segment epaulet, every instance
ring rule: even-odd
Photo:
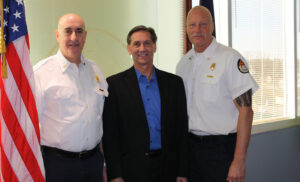
[[[88,59],[85,58],[85,61],[93,65],[97,65],[95,62],[95,61]]]
[[[36,64],[33,66],[33,71],[37,71],[39,69],[44,65],[51,60],[52,60],[55,55],[51,56],[40,61]]]

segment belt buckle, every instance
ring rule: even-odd
[[[205,136],[198,136],[198,137],[202,143],[205,139]]]
[[[149,151],[148,154],[149,152],[149,156],[155,156],[156,154],[156,152],[154,151]]]
[[[85,158],[85,154],[88,152],[82,151],[84,152],[80,152],[78,155],[79,160],[80,159],[84,159]]]
[[[155,150],[151,151],[151,150],[147,152],[146,151],[145,156],[149,157],[153,157],[158,156],[161,152],[161,150]]]

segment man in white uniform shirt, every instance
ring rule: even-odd
[[[69,181],[102,181],[103,156],[100,152],[99,147],[103,132],[102,125],[102,114],[104,99],[108,94],[107,89],[108,85],[99,67],[93,62],[85,58],[81,55],[87,35],[84,22],[81,17],[75,14],[66,14],[59,19],[58,28],[56,31],[56,38],[60,48],[57,54],[40,61],[34,68],[34,75],[36,83],[36,99],[40,122],[41,140],[41,146],[46,172],[46,181],[64,182]]]
[[[189,182],[219,182],[223,181],[236,182],[241,182],[245,180],[246,166],[246,155],[251,132],[251,127],[253,118],[252,103],[252,94],[256,91],[258,87],[255,81],[249,73],[248,66],[245,60],[236,50],[217,43],[215,39],[212,35],[214,28],[212,17],[208,9],[202,6],[198,6],[191,9],[187,17],[187,32],[189,39],[194,47],[181,60],[177,66],[177,74],[183,78],[185,86],[187,97],[189,123],[190,153]]]

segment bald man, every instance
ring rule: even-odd
[[[187,99],[189,123],[189,147],[190,167],[189,182],[242,182],[245,180],[246,165],[246,155],[251,132],[251,126],[253,118],[252,103],[252,94],[256,91],[258,87],[255,81],[250,74],[248,68],[246,61],[237,51],[218,43],[212,35],[214,26],[211,14],[208,9],[202,6],[197,6],[189,11],[187,18],[187,30],[188,38],[194,46],[181,60],[178,64],[176,72],[183,78],[186,91]]]
[[[53,182],[80,181],[97,182],[102,181],[103,157],[99,150],[99,144],[101,140],[103,132],[102,125],[102,114],[104,99],[108,94],[107,89],[108,85],[99,67],[93,62],[82,56],[82,52],[87,34],[84,22],[81,17],[75,14],[66,14],[59,19],[56,34],[56,39],[59,45],[58,53],[41,61],[34,67],[34,74],[36,86],[36,99],[40,123],[41,141],[41,146],[46,172],[46,182]]]

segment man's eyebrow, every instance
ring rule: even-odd
[[[84,28],[80,27],[78,27],[73,29],[75,30],[84,30]],[[74,28],[69,27],[65,27],[67,28],[64,28],[64,30],[71,30]]]

